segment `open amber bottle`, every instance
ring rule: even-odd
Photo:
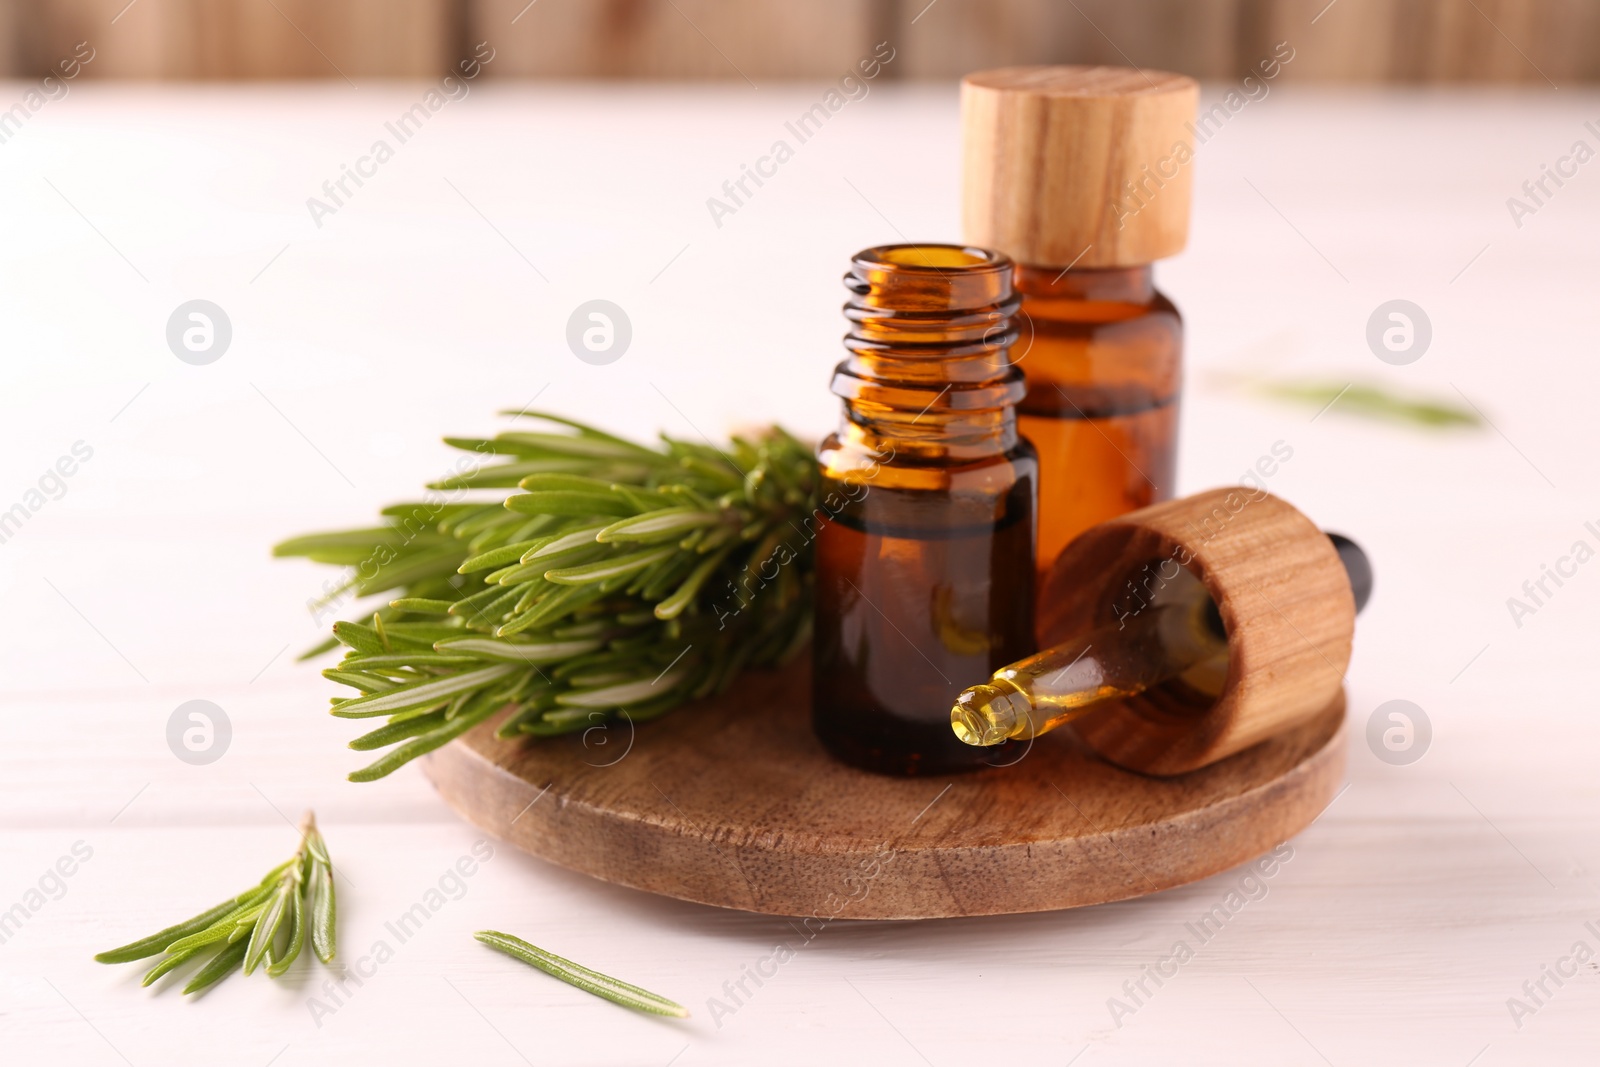
[[[1016,336],[1012,262],[998,253],[946,245],[897,245],[871,248],[856,255],[844,281],[852,295],[844,309],[853,326],[844,342],[851,355],[836,368],[831,388],[844,402],[840,428],[819,446],[820,486],[812,724],[821,742],[840,759],[867,770],[902,775],[950,772],[1007,762],[1001,749],[966,746],[950,732],[950,706],[964,685],[1031,651],[1037,466],[1034,450],[1018,433],[1015,406],[1025,393],[1022,376],[1008,355]]]
[[[962,81],[965,239],[1006,253],[1018,263],[1016,285],[1023,298],[1015,357],[1029,385],[1019,409],[1021,431],[1037,448],[1040,461],[1039,569],[1041,574],[1079,533],[1110,518],[1173,497],[1183,329],[1177,311],[1153,286],[1152,263],[1184,248],[1188,224],[1197,84],[1189,77],[1157,71],[1106,67],[1016,67],[970,74]]]

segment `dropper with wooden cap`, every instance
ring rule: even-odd
[[[1025,374],[1028,392],[1018,408],[1019,428],[1037,447],[1040,465],[1038,568],[1041,577],[1064,546],[1090,526],[1173,496],[1182,339],[1181,319],[1172,303],[1154,288],[1152,263],[1183,250],[1188,230],[1197,84],[1189,77],[1163,72],[1111,67],[1016,67],[970,74],[963,80],[964,176],[963,225],[966,242],[1006,253],[1017,263],[1016,288],[1023,300],[1014,357]]]

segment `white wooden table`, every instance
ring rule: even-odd
[[[1191,327],[1180,492],[1233,481],[1280,440],[1294,449],[1270,485],[1328,527],[1358,535],[1377,561],[1377,594],[1361,622],[1352,666],[1349,787],[1214,938],[1201,944],[1187,927],[1241,885],[1242,871],[1136,902],[1063,913],[953,922],[833,924],[728,1017],[714,1021],[707,1001],[795,932],[785,921],[708,909],[596,883],[499,846],[470,880],[444,877],[481,836],[444,809],[414,766],[376,785],[349,785],[351,726],[324,714],[333,686],[293,655],[321,635],[305,608],[329,572],[268,557],[270,543],[293,533],[363,523],[452,462],[439,436],[494,429],[493,411],[530,402],[632,433],[720,434],[757,418],[818,435],[837,417],[825,380],[840,351],[839,276],[858,247],[903,238],[957,239],[957,114],[953,88],[878,88],[842,111],[719,227],[705,201],[768,148],[823,87],[480,87],[441,110],[317,227],[305,204],[420,97],[423,86],[152,89],[79,85],[0,146],[2,510],[23,503],[27,518],[0,547],[6,618],[0,650],[0,905],[13,917],[0,951],[0,1055],[7,1063],[312,1065],[345,1062],[631,1064],[971,1063],[999,1048],[1014,1063],[1498,1064],[1591,1062],[1600,1016],[1600,960],[1562,962],[1600,949],[1596,661],[1600,563],[1585,562],[1517,625],[1506,603],[1581,540],[1600,548],[1600,480],[1594,469],[1600,163],[1584,167],[1517,228],[1505,200],[1584,138],[1600,98],[1580,92],[1341,95],[1280,88],[1238,114],[1200,150],[1191,247],[1159,271]],[[138,988],[139,967],[103,968],[90,955],[175,920],[250,882],[294,847],[290,820],[314,806],[343,873],[341,953],[352,964],[387,940],[394,955],[335,1002],[306,962],[281,981],[232,978],[198,1002]],[[1434,433],[1261,400],[1232,384],[1238,373],[1376,384],[1482,408],[1494,429]],[[497,927],[685,1002],[695,1015],[683,1023],[633,1016],[486,951],[469,935]],[[594,297],[615,301],[632,320],[632,347],[607,367],[579,362],[563,341],[570,312]],[[1395,297],[1417,302],[1432,320],[1432,347],[1410,366],[1380,363],[1364,341],[1372,309]],[[197,297],[218,303],[232,322],[232,346],[209,366],[180,363],[163,336],[174,308]],[[1364,737],[1373,709],[1397,698],[1422,706],[1434,731],[1426,756],[1407,766],[1381,762]],[[168,750],[168,717],[195,698],[224,708],[233,736],[220,760],[194,767]],[[446,902],[403,944],[386,928],[445,878]],[[93,455],[36,498],[28,492],[78,442]],[[1182,940],[1194,956],[1159,987],[1143,975]]]

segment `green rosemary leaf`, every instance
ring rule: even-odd
[[[659,995],[585,967],[536,947],[517,937],[495,931],[479,931],[473,936],[481,943],[589,993],[637,1011],[678,1018],[688,1017],[689,1011],[675,1002]]]
[[[358,550],[362,553],[355,561],[363,559],[378,547],[395,545],[400,539],[400,533],[393,525],[350,530],[310,534],[288,539],[274,546],[272,554],[277,557],[315,557],[322,554],[340,554],[348,550]]]
[[[326,862],[318,861],[313,863],[312,874],[308,881],[308,890],[311,894],[311,931],[313,950],[318,959],[325,964],[331,963],[336,954],[336,905],[334,883],[331,868]]]
[[[305,935],[305,906],[301,892],[295,891],[290,894],[288,923],[289,927],[288,944],[281,959],[272,960],[265,969],[270,977],[278,977],[287,971],[299,954],[303,946]]]
[[[516,668],[512,665],[495,665],[446,677],[403,686],[386,692],[353,698],[338,705],[332,712],[341,717],[364,717],[400,711],[443,701],[458,693],[471,690],[510,674]]]
[[[348,780],[355,782],[373,781],[386,776],[413,759],[436,749],[464,733],[494,712],[495,707],[491,705],[475,715],[461,715],[435,730],[412,739],[392,750],[370,765],[348,775]]]
[[[483,637],[460,637],[441,641],[435,646],[442,651],[458,652],[488,659],[535,664],[555,663],[602,648],[602,641],[594,639],[516,642]]]
[[[628,554],[617,554],[596,562],[548,570],[543,576],[549,581],[559,584],[579,585],[633,573],[672,556],[676,550],[672,545]]]
[[[506,508],[519,513],[580,516],[609,515],[623,516],[633,514],[633,505],[608,492],[587,492],[568,490],[530,492],[512,495],[505,502]]]
[[[183,952],[192,948],[199,948],[228,939],[243,919],[247,920],[259,913],[260,905],[273,893],[273,887],[269,885],[259,887],[241,900],[239,904],[205,928],[190,934],[169,944],[164,951],[173,952]]]
[[[240,968],[244,961],[248,947],[247,942],[241,940],[226,947],[210,960],[191,980],[182,990],[186,995],[200,992],[221,980]]]
[[[394,610],[422,614],[436,614],[443,615],[448,613],[455,601],[414,597],[412,598],[402,598],[391,601],[389,606]]]
[[[183,989],[185,993],[199,992],[241,967],[247,975],[259,966],[274,978],[287,971],[301,951],[307,934],[307,913],[311,915],[310,933],[316,953],[325,963],[333,957],[334,931],[331,862],[313,815],[308,812],[301,826],[301,843],[294,856],[270,870],[255,887],[188,920],[130,944],[96,955],[97,961],[109,963],[128,962],[160,952],[166,954],[142,978],[146,987],[184,963],[213,950],[213,956]]]
[[[656,606],[655,613],[659,619],[671,619],[682,613],[712,574],[722,563],[735,547],[730,545],[717,554],[708,558],[694,568],[676,592]]]
[[[523,553],[542,544],[544,539],[512,543],[472,557],[464,561],[458,568],[458,573],[467,574],[503,567],[508,564],[521,562]]]
[[[354,586],[359,596],[365,596],[400,587],[429,577],[454,574],[464,555],[463,549],[454,542],[429,550],[419,550],[408,556],[378,568],[372,580],[358,579]]]
[[[206,946],[197,946],[180,952],[171,952],[153,966],[144,976],[141,981],[141,987],[148,987],[166,974],[206,951]]]
[[[613,479],[590,477],[569,473],[536,473],[526,477],[519,483],[519,487],[530,492],[549,491],[570,491],[604,496],[610,499],[614,494]]]
[[[606,708],[621,707],[656,697],[673,689],[688,673],[688,669],[682,667],[652,679],[642,678],[621,684],[586,690],[578,689],[556,695],[557,702],[564,706],[591,708]]]
[[[350,741],[347,747],[359,751],[368,751],[386,747],[410,738],[431,732],[446,722],[445,712],[435,711],[424,715],[390,722]]]
[[[605,528],[606,523],[581,526],[544,539],[534,547],[526,551],[519,560],[526,564],[547,561],[576,549],[593,545],[596,541],[596,535]]]
[[[510,432],[497,435],[495,443],[529,450],[523,454],[582,457],[616,460],[641,459],[657,460],[656,456],[648,450],[616,438],[608,438],[597,435],[580,435],[540,434],[520,432]]]
[[[543,598],[532,608],[496,629],[495,636],[504,638],[534,628],[563,615],[573,612],[598,600],[609,592],[604,582],[583,585],[560,587],[554,592]]]
[[[253,924],[248,948],[244,960],[244,973],[249,976],[261,961],[264,954],[272,945],[289,913],[291,895],[298,894],[298,871],[292,880],[287,879],[274,891]]]
[[[325,669],[322,673],[323,677],[361,690],[367,693],[385,692],[396,688],[398,684],[387,679],[351,671],[336,669]]]
[[[1258,392],[1270,397],[1317,406],[1321,410],[1335,410],[1385,421],[1414,424],[1427,428],[1452,427],[1482,427],[1485,421],[1480,413],[1448,399],[1404,396],[1380,385],[1348,382],[1261,381],[1253,383]]]
[[[678,506],[655,510],[618,521],[602,528],[595,536],[595,540],[601,542],[633,542],[648,543],[677,540],[690,531],[699,527],[714,525],[722,521],[720,513],[687,506]]]
[[[205,929],[237,908],[241,898],[235,896],[190,919],[123,946],[97,954],[94,958],[97,962],[112,964],[130,962],[163,952],[174,942]]]
[[[662,458],[658,453],[627,440],[607,433],[582,422],[551,413],[502,410],[500,414],[515,417],[527,417],[568,427],[577,430],[580,437],[592,440],[607,442],[616,447],[631,458],[645,462],[658,463],[662,462]]]
[[[523,478],[533,474],[556,473],[584,473],[592,468],[592,460],[580,458],[552,459],[546,458],[494,465],[486,465],[469,472],[426,484],[428,489],[453,490],[477,488],[513,488]]]
[[[779,429],[734,441],[725,449],[664,437],[655,448],[633,443],[563,417],[532,414],[553,429],[447,440],[484,458],[472,471],[438,483],[500,490],[499,498],[464,504],[404,503],[381,509],[389,526],[295,539],[279,549],[340,556],[382,545],[384,564],[351,587],[360,593],[391,589],[392,603],[367,619],[334,627],[347,655],[325,675],[355,691],[332,706],[339,717],[384,716],[386,724],[355,739],[357,750],[388,749],[355,779],[377,778],[506,708],[501,734],[537,737],[586,727],[626,709],[635,720],[654,716],[727,684],[745,667],[776,663],[804,645],[809,633],[812,564],[805,534],[815,503],[816,467],[808,447]],[[773,578],[773,561],[783,543],[792,545]]]

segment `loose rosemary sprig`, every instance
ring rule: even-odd
[[[514,708],[499,728],[500,736],[551,736],[599,725],[621,714],[640,722],[723,688],[746,666],[780,662],[801,649],[810,636],[812,568],[804,524],[814,506],[815,468],[809,448],[776,426],[755,439],[735,438],[726,450],[665,437],[651,449],[556,415],[530,415],[573,432],[504,432],[490,439],[446,438],[449,445],[499,459],[428,486],[437,494],[519,489],[470,502],[434,498],[384,509],[386,526],[299,537],[276,546],[274,553],[352,567],[355,573],[333,595],[399,592],[367,622],[335,623],[333,639],[348,651],[325,676],[360,691],[358,696],[334,699],[333,715],[351,718],[386,716],[388,723],[350,742],[355,750],[390,750],[350,779],[372,781],[453,739],[507,706]]]
[[[648,1013],[681,1018],[688,1017],[688,1010],[673,1001],[552,954],[514,936],[494,931],[479,931],[474,936],[480,942],[585,991],[628,1008]]]
[[[324,964],[334,959],[336,940],[336,908],[331,864],[325,842],[316,827],[313,813],[308,812],[301,826],[301,845],[292,858],[269,871],[258,884],[192,918],[139,940],[95,956],[96,961],[111,964],[128,962],[166,953],[146,975],[142,984],[148,986],[176,967],[213,949],[215,953],[182,989],[185,994],[197,993],[241,968],[248,975],[261,965],[272,978],[284,974],[298,956],[309,932],[314,953]]]

